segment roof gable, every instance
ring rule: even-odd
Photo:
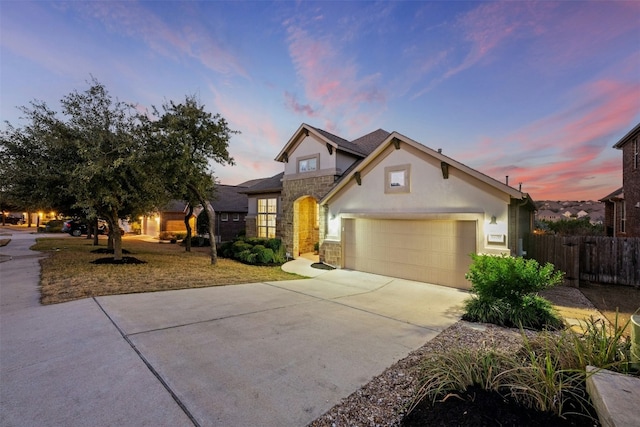
[[[358,174],[369,165],[378,161],[378,159],[388,147],[392,145],[399,149],[401,148],[402,144],[406,144],[440,162],[444,166],[454,168],[482,182],[499,191],[508,195],[512,198],[523,200],[533,204],[528,194],[517,190],[499,181],[465,165],[441,153],[423,145],[397,132],[393,132],[381,143],[364,159],[356,164],[348,171],[343,176],[334,187],[321,201],[322,204],[326,203],[352,180],[356,174]]]
[[[281,162],[286,162],[289,156],[296,148],[305,136],[312,134],[321,142],[330,145],[337,150],[349,153],[361,158],[366,157],[388,137],[389,133],[381,128],[375,131],[351,141],[349,141],[324,130],[303,123],[293,135],[284,147],[276,157],[275,160]]]

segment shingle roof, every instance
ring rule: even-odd
[[[248,196],[240,191],[246,190],[246,187],[225,185],[216,185],[214,194],[211,203],[214,209],[218,212],[248,212]]]
[[[162,211],[165,212],[184,212],[186,207],[186,203],[184,201],[178,200],[172,200],[163,207]]]
[[[243,194],[267,193],[272,192],[282,192],[282,178],[285,172],[282,172],[269,178],[264,178],[259,180],[259,182],[248,188],[240,189]]]
[[[360,154],[365,157],[378,147],[390,134],[382,129],[380,129],[358,138],[352,141],[348,141],[345,139],[318,128],[314,127],[312,128],[331,141],[337,144],[339,149],[341,148],[353,152]]]
[[[598,201],[605,202],[609,201],[612,199],[624,199],[624,188],[622,187],[602,198]]]
[[[378,129],[355,140],[351,141],[351,143],[359,147],[362,152],[367,155],[371,153],[386,139],[387,139],[390,133],[382,129]]]

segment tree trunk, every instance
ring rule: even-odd
[[[98,232],[98,219],[96,218],[93,223],[93,228],[94,232],[93,237],[93,246],[97,246],[99,245]]]
[[[185,251],[190,253],[191,249],[191,243],[192,231],[190,223],[190,219],[193,214],[193,207],[191,203],[189,203],[188,207],[190,208],[185,216],[184,221],[186,228],[187,232],[185,240]]]
[[[112,212],[106,219],[108,223],[109,229],[109,240],[108,249],[112,249],[114,254],[114,260],[118,261],[122,260],[122,237],[120,232],[119,223],[117,212]]]
[[[214,230],[215,232],[215,212],[212,206],[209,202],[192,183],[187,183],[187,186],[192,193],[202,205],[207,215],[209,222],[208,230],[209,234],[210,248],[210,256],[212,265],[217,265],[217,254]]]
[[[208,228],[209,230],[210,250],[211,264],[216,266],[217,262],[216,238],[215,233],[215,212],[208,200],[202,200],[201,202],[205,209],[209,222]]]

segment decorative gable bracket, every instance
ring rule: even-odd
[[[441,167],[443,178],[444,179],[448,179],[449,175],[449,164],[443,161],[442,163],[441,161]]]
[[[394,137],[392,140],[392,142],[396,150],[399,150],[400,148],[400,139]]]
[[[356,171],[354,174],[354,177],[358,185],[360,186],[362,182],[361,180],[361,176],[360,171]]]

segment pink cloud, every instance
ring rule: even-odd
[[[498,177],[510,176],[511,184],[523,182],[536,199],[599,198],[620,185],[622,164],[619,153],[612,148],[616,137],[621,136],[636,123],[640,113],[640,83],[598,80],[577,89],[575,102],[566,109],[535,122],[499,140],[483,139],[480,143],[480,153],[473,160],[478,168],[491,176]],[[514,164],[513,159],[520,159]]]
[[[351,128],[350,131],[359,131],[369,126],[377,112],[383,108],[386,101],[386,95],[376,86],[381,77],[379,74],[361,75],[353,61],[348,58],[332,45],[328,38],[324,39],[313,38],[307,31],[294,25],[289,25],[287,29],[288,33],[289,51],[298,76],[303,86],[306,99],[313,105],[317,106],[313,111],[338,128],[338,123],[343,124],[343,116],[355,117],[356,129]]]
[[[295,96],[287,91],[285,91],[285,103],[286,107],[298,114],[303,114],[309,117],[313,117],[317,115],[315,111],[311,105],[307,104],[303,105],[298,102]]]

